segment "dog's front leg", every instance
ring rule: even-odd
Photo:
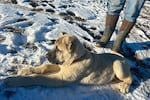
[[[37,74],[44,74],[58,72],[60,71],[60,67],[58,65],[54,64],[43,64],[43,65],[36,67],[30,67],[24,68],[18,71],[17,75],[22,75],[20,76],[24,75]]]
[[[79,70],[75,70],[71,68],[61,66],[60,68],[61,68],[59,72],[48,74],[33,74],[22,76],[19,75],[15,76],[11,76],[3,80],[5,86],[8,87],[12,87],[27,86],[31,86],[35,85],[52,87],[58,87],[65,86],[72,83],[78,83],[82,77],[83,78],[86,74],[86,71],[81,70],[81,71],[83,71],[78,74],[76,74]],[[84,76],[83,74],[84,72]]]
[[[33,68],[32,71],[34,74],[44,74],[55,73],[60,71],[60,67],[58,65],[54,64],[43,64],[43,65]]]

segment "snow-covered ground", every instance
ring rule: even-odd
[[[98,53],[109,52],[109,48],[99,48],[95,47],[95,43],[100,37],[104,29],[105,18],[106,14],[106,0],[0,0],[0,78],[1,80],[6,77],[15,72],[22,67],[35,66],[45,63],[49,63],[44,55],[53,47],[54,42],[59,36],[60,32],[65,32],[77,36],[84,45],[93,52]],[[127,38],[123,46],[122,51],[131,66],[131,70],[134,78],[134,81],[131,87],[131,92],[125,95],[115,91],[108,85],[104,86],[83,86],[75,85],[62,88],[47,88],[43,87],[13,88],[5,88],[0,83],[0,100],[150,100],[150,1],[147,0],[143,8],[135,26]],[[118,29],[124,16],[122,11],[117,27]],[[112,37],[111,42],[115,39],[117,31],[117,28]]]

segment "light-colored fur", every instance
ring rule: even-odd
[[[27,86],[36,85],[52,87],[58,87],[67,85],[73,83],[85,84],[89,85],[94,85],[110,83],[115,77],[120,81],[119,90],[124,93],[127,93],[132,82],[132,79],[130,71],[130,67],[129,65],[123,56],[117,53],[113,52],[114,53],[109,53],[95,54],[90,52],[86,49],[84,48],[80,42],[75,36],[67,34],[64,34],[60,36],[60,37],[55,43],[55,47],[47,54],[48,60],[55,64],[44,64],[40,66],[32,68],[25,68],[21,70],[18,71],[17,75],[9,77],[5,79],[4,80],[5,85],[8,87]]]

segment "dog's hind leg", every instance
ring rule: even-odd
[[[130,70],[130,66],[124,61],[120,61],[118,60],[114,62],[113,65],[113,69],[116,76],[121,82],[119,83],[118,88],[120,91],[120,92],[124,93],[128,93],[129,91],[130,86],[133,80],[132,79],[131,73]]]

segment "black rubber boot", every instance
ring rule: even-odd
[[[135,23],[134,22],[130,22],[124,19],[123,21],[120,29],[117,37],[111,49],[114,51],[119,52],[122,45],[125,40],[125,39],[128,35],[130,31],[133,27]]]
[[[110,39],[115,29],[119,16],[111,15],[107,14],[106,19],[105,28],[104,33],[99,41],[96,42],[96,46],[99,47],[105,47],[108,42]]]

